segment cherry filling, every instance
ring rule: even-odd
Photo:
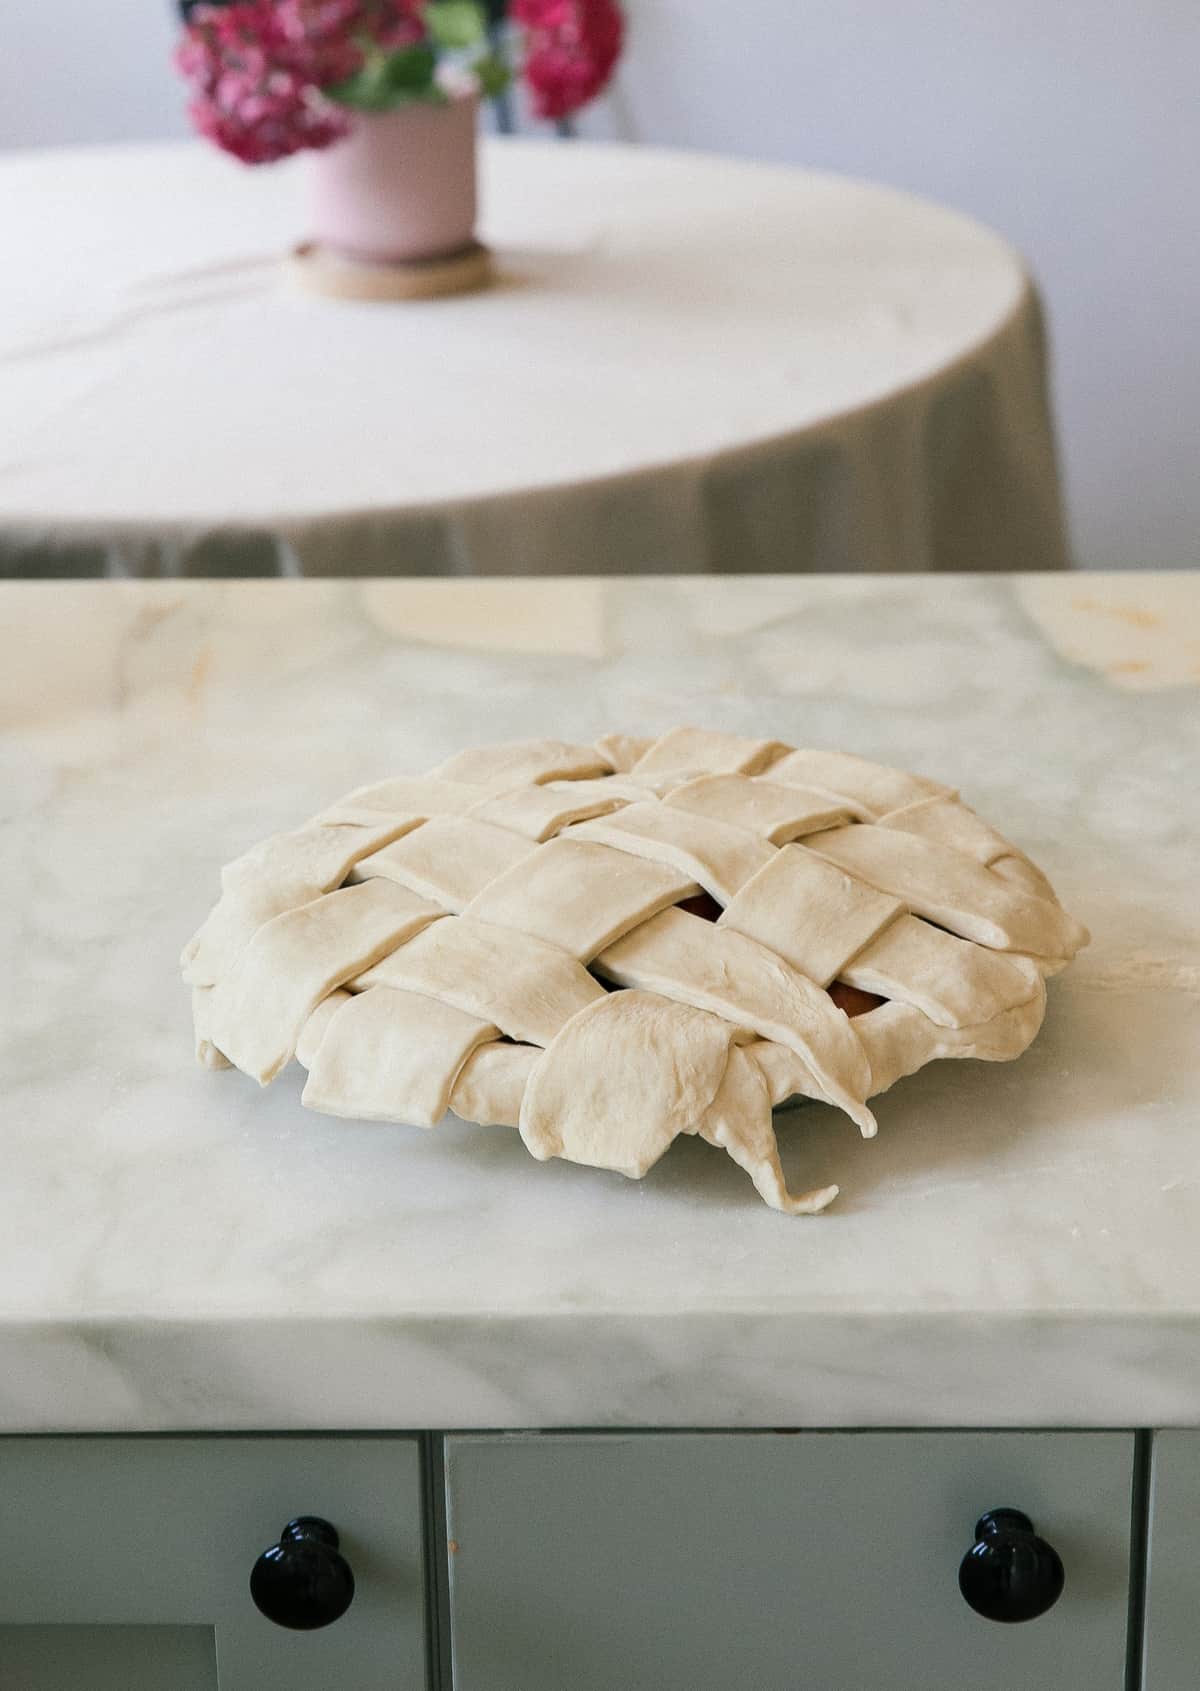
[[[853,1018],[871,1011],[886,1002],[883,997],[858,989],[839,981],[834,981],[827,990],[832,1000],[848,1017]]]
[[[703,919],[715,923],[723,912],[723,908],[708,892],[701,892],[679,903],[678,908]]]
[[[886,1002],[883,997],[858,989],[839,981],[835,981],[826,989],[834,1003],[850,1018],[865,1014]],[[708,892],[702,892],[680,902],[677,908],[711,922],[716,922],[722,913],[722,907]]]

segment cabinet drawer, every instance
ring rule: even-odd
[[[4,1576],[0,1583],[0,1686],[29,1691],[61,1691],[65,1685],[132,1691],[419,1691],[426,1683],[419,1448],[413,1439],[354,1437],[135,1437],[0,1438],[0,1538],[6,1547]],[[260,1615],[248,1592],[251,1567],[290,1519],[303,1515],[322,1516],[335,1527],[355,1580],[354,1598],[343,1617],[317,1630],[290,1630]]]
[[[1200,1556],[1197,1552],[1197,1523],[1200,1518],[1200,1431],[1166,1431],[1154,1435],[1151,1471],[1147,1570],[1146,1639],[1143,1691],[1194,1691],[1200,1679]]]
[[[801,1685],[844,1691],[1120,1691],[1124,1678],[1133,1439],[1124,1434],[814,1434],[638,1434],[453,1437],[447,1441],[447,1520],[455,1691],[642,1691],[796,1691]],[[1041,1618],[1013,1626],[984,1620],[967,1607],[957,1588],[958,1567],[981,1513],[1001,1506],[1024,1510],[1061,1555],[1067,1575],[1063,1597]]]

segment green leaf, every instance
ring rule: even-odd
[[[353,76],[324,90],[328,97],[338,103],[366,111],[377,111],[385,109],[392,103],[392,94],[388,79],[388,60],[386,55],[375,49],[367,52],[360,70]]]
[[[393,98],[397,95],[418,95],[428,93],[433,89],[437,55],[429,45],[422,43],[392,52],[385,59],[386,85]]]
[[[353,77],[323,89],[324,94],[336,103],[360,110],[373,111],[384,109],[389,102],[389,96],[386,89],[379,86],[375,80],[360,72]]]
[[[511,80],[511,71],[509,65],[498,55],[490,53],[474,61],[471,67],[479,78],[481,95],[486,98],[492,98],[503,92]]]
[[[368,112],[386,111],[412,100],[439,100],[443,97],[434,80],[436,54],[426,43],[385,54],[377,50],[370,51],[356,76],[324,89],[327,96],[338,103]]]
[[[431,39],[437,47],[449,51],[471,48],[481,42],[486,36],[486,19],[482,7],[473,0],[429,0],[422,15]]]

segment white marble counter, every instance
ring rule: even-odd
[[[4,1430],[593,1425],[1200,1424],[1200,576],[1096,577],[21,585],[1,587],[0,756],[0,1425]],[[939,1064],[878,1099],[879,1139],[865,1144],[843,1117],[816,1105],[795,1112],[779,1135],[792,1182],[841,1184],[838,1204],[817,1220],[773,1215],[728,1158],[697,1141],[680,1141],[642,1184],[563,1163],[535,1164],[511,1131],[450,1125],[436,1132],[344,1123],[301,1111],[296,1069],[262,1092],[242,1075],[197,1069],[176,955],[212,900],[221,862],[360,781],[433,763],[466,742],[546,731],[585,739],[610,726],[646,732],[681,720],[848,747],[945,778],[1032,853],[1095,936],[1091,950],[1055,983],[1042,1036],[1016,1065]]]

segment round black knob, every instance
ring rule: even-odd
[[[1032,1521],[1022,1512],[1007,1507],[986,1511],[975,1527],[975,1542],[963,1557],[959,1571],[959,1588],[967,1604],[982,1617],[999,1622],[1020,1622],[1034,1619],[1049,1610],[1062,1594],[1065,1581],[1064,1565],[1053,1547],[1036,1535]]]
[[[255,1605],[270,1620],[283,1627],[300,1630],[318,1629],[339,1619],[351,1605],[355,1587],[353,1573],[347,1561],[339,1554],[339,1537],[334,1527],[320,1517],[300,1516],[286,1523],[278,1542],[262,1552],[250,1575],[250,1592]]]

